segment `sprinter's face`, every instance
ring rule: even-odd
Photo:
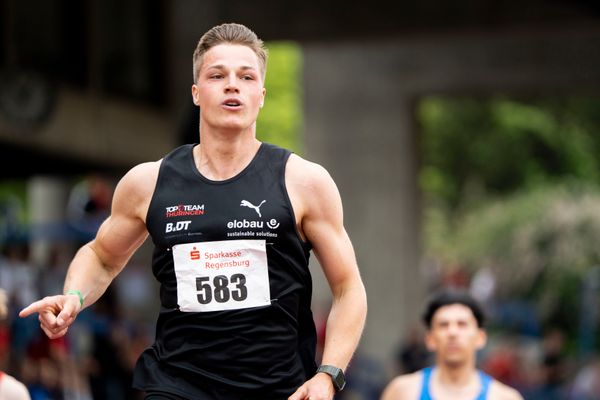
[[[467,362],[474,362],[477,350],[481,349],[486,344],[486,334],[478,325],[477,321],[470,308],[461,304],[453,304],[441,307],[434,314],[431,322],[431,326],[426,336],[426,344],[429,350],[435,352],[438,361],[450,365],[458,365]]]
[[[232,44],[221,44],[210,49],[204,54],[203,62],[199,71],[196,83],[192,86],[192,95],[195,104],[201,107],[201,122],[220,129],[244,130],[254,125],[266,94],[258,57],[248,46]]]

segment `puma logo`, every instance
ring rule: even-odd
[[[260,213],[260,208],[266,201],[267,200],[263,200],[258,206],[253,205],[253,204],[246,200],[242,200],[240,206],[243,206],[254,209],[257,212],[258,216],[262,218],[261,211]]]

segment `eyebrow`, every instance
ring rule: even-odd
[[[449,318],[439,319],[439,317],[436,321],[432,321],[432,323],[437,323],[454,322],[452,321],[459,322],[468,322],[472,319],[467,317],[462,318]],[[475,320],[474,317],[473,320]]]
[[[219,64],[215,65],[207,66],[207,69],[213,69],[224,70],[228,69],[225,65]],[[244,65],[239,68],[244,71],[249,70],[256,71],[256,68],[255,68],[251,66]]]

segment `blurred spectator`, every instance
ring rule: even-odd
[[[470,293],[483,307],[487,309],[489,305],[493,300],[497,283],[496,276],[490,267],[482,267],[475,272],[470,285]]]
[[[521,358],[521,346],[516,339],[509,335],[503,335],[495,340],[489,346],[481,362],[482,370],[501,382],[513,387],[521,388],[524,385],[521,366],[527,361]]]
[[[8,361],[10,346],[10,339],[8,322],[6,318],[8,314],[7,299],[6,291],[0,288],[0,370],[6,370],[8,365]]]
[[[140,315],[152,315],[159,306],[159,301],[155,294],[158,288],[158,284],[148,272],[148,266],[144,261],[140,260],[138,256],[134,255],[125,268],[114,281],[115,289],[115,294],[119,304],[124,305],[120,308],[125,319],[131,320],[139,319]]]
[[[446,288],[463,289],[469,287],[470,279],[469,275],[463,266],[459,264],[455,264],[450,266],[445,272],[442,277],[442,286]]]
[[[113,189],[108,179],[98,175],[90,175],[73,187],[69,196],[67,207],[67,213],[68,221],[84,242],[93,239],[100,225],[109,215],[113,191]]]
[[[494,303],[492,316],[495,324],[503,329],[525,335],[536,337],[540,335],[540,323],[536,309],[531,301],[516,298],[506,297],[498,298]]]
[[[347,383],[345,389],[335,395],[335,400],[378,400],[381,389],[385,383],[385,373],[383,365],[375,359],[359,352],[357,352],[354,356],[346,371]]]
[[[7,332],[6,330],[0,330],[0,353],[3,363],[0,367],[0,400],[29,400],[30,396],[26,386],[12,376],[4,373],[6,361],[5,357],[8,353]],[[7,299],[6,292],[0,288],[0,329],[5,327],[4,322],[8,314]]]
[[[39,296],[37,289],[38,276],[37,271],[28,261],[29,250],[27,242],[11,242],[5,243],[0,260],[0,285],[6,292],[8,304],[8,319],[1,329],[4,331],[5,338],[8,342],[8,348],[3,357],[9,365],[14,360],[20,360],[24,355],[28,344],[39,330],[36,318],[20,319],[16,322],[13,317],[16,311],[28,304]]]
[[[381,399],[386,400],[417,398],[428,399],[432,397],[431,393],[446,398],[461,398],[520,400],[524,399],[517,391],[479,370],[476,365],[476,356],[478,351],[484,348],[487,342],[487,335],[484,328],[485,317],[481,307],[467,291],[448,288],[433,295],[426,306],[423,315],[423,321],[426,327],[425,342],[428,350],[435,354],[434,365],[412,373],[400,375],[392,380],[384,389]]]
[[[0,286],[6,290],[9,302],[16,309],[24,307],[37,299],[39,295],[36,288],[37,276],[37,270],[28,262],[29,252],[29,247],[27,242],[10,241],[4,244],[0,261]]]
[[[532,388],[527,398],[533,400],[563,400],[568,396],[565,389],[566,367],[565,362],[564,347],[565,337],[563,332],[557,328],[552,328],[545,333],[542,342],[542,357],[539,370],[539,381],[536,387]]]
[[[27,345],[25,357],[22,363],[22,371],[24,374],[24,380],[27,385],[33,400],[42,399],[60,400],[64,398],[63,393],[63,366],[68,357],[68,344],[67,340],[63,338],[55,340],[49,340],[39,329],[35,336]]]
[[[41,278],[39,283],[40,295],[43,296],[51,295],[62,292],[65,277],[68,265],[75,251],[68,243],[53,243],[50,250],[47,264],[40,271]]]
[[[405,339],[399,345],[396,355],[397,373],[402,374],[411,373],[419,370],[430,364],[430,355],[423,341],[424,332],[417,326],[412,326]]]
[[[131,361],[130,352],[133,347],[130,334],[121,315],[122,309],[119,304],[117,294],[113,286],[109,286],[104,294],[92,307],[93,315],[90,319],[92,330],[92,358],[89,364],[89,384],[94,399],[104,399],[119,400],[131,399],[136,395],[131,386],[134,363]],[[139,352],[135,357],[139,357]]]
[[[595,400],[600,399],[600,358],[597,357],[585,365],[577,372],[570,392],[569,399],[572,400]]]
[[[64,398],[62,389],[63,385],[61,380],[60,369],[61,365],[52,359],[43,357],[27,364],[26,365],[33,371],[32,380],[29,384],[28,387],[32,400],[63,400]]]

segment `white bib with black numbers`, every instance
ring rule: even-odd
[[[176,245],[172,247],[174,266],[177,283],[177,294],[179,309],[186,312],[201,312],[231,310],[270,305],[270,291],[266,249],[266,244],[264,240],[228,240],[221,241],[189,243]]]

